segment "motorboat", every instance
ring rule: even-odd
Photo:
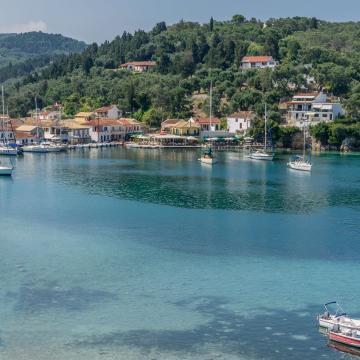
[[[253,153],[251,153],[249,157],[254,160],[272,161],[273,161],[274,157],[274,155],[273,153],[269,153],[265,151],[260,150]]]
[[[211,147],[204,151],[202,155],[199,159],[199,161],[205,164],[212,165],[217,163],[217,159]]]
[[[334,329],[329,331],[328,333],[328,337],[330,341],[339,343],[348,346],[356,348],[360,348],[360,330],[341,329],[339,325],[337,325]]]
[[[9,166],[3,165],[0,161],[0,176],[11,176],[13,172],[14,168],[13,166]]]
[[[328,303],[324,305],[325,312],[317,317],[320,327],[325,328],[328,330],[332,330],[335,326],[339,326],[341,330],[342,329],[353,330],[360,330],[360,319],[353,319],[348,316],[343,310],[339,304],[335,301]],[[331,312],[329,307],[335,307],[335,310]]]

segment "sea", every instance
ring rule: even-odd
[[[307,173],[287,169],[288,154],[278,154],[274,162],[251,161],[241,152],[218,152],[219,163],[213,166],[199,163],[200,151],[194,150],[103,148],[56,154],[27,154],[16,160],[13,178],[0,178],[0,360],[152,360],[195,359],[199,360],[316,359],[350,359],[351,355],[333,349],[317,327],[316,316],[323,311],[323,303],[337,300],[349,314],[360,317],[360,155],[331,153],[313,154],[313,172]]]

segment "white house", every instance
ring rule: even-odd
[[[16,131],[15,133],[16,139],[16,144],[21,146],[33,144],[38,142],[38,140],[37,136],[32,134],[33,133]]]
[[[105,106],[95,110],[96,117],[101,119],[105,118],[110,119],[118,119],[121,117],[122,113],[118,108],[116,105],[108,105],[110,106]]]
[[[250,69],[269,68],[274,68],[276,67],[278,63],[274,60],[272,56],[246,56],[242,59],[241,64],[241,69],[246,70]]]
[[[16,132],[25,133],[29,134],[29,137],[33,136],[39,138],[39,139],[43,138],[44,132],[43,128],[39,127],[41,126],[31,125],[21,125],[16,128]]]
[[[255,117],[254,113],[250,111],[241,111],[237,113],[235,113],[227,117],[227,127],[230,134],[245,134],[252,126],[253,121]]]
[[[135,61],[131,62],[128,62],[119,66],[121,69],[125,69],[134,72],[144,72],[149,70],[155,67],[156,66],[156,62],[152,61]]]
[[[338,118],[344,114],[344,111],[340,102],[336,100],[329,98],[326,94],[314,92],[315,93],[302,93],[296,94],[288,104],[287,122],[292,125],[302,128],[304,124],[311,125],[321,122],[329,122]]]
[[[90,133],[91,141],[96,142],[100,142],[115,141],[120,140],[125,138],[126,129],[120,122],[120,120],[104,119],[98,119],[96,120],[91,120],[86,124],[90,126]]]
[[[50,125],[50,124],[46,126],[43,126],[44,132],[44,138],[47,140],[64,142],[68,142],[68,135],[69,129],[58,124]]]

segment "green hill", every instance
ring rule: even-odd
[[[207,94],[211,78],[214,83],[213,113],[221,117],[238,110],[253,110],[261,117],[265,101],[269,104],[269,116],[274,128],[281,122],[281,114],[278,108],[279,101],[306,87],[321,88],[342,98],[351,116],[356,117],[360,114],[360,49],[359,45],[360,23],[331,23],[312,18],[297,17],[293,18],[271,19],[265,22],[255,19],[246,19],[240,15],[236,15],[229,21],[216,21],[212,19],[206,24],[182,21],[169,27],[163,22],[158,24],[149,32],[139,30],[132,34],[125,32],[111,41],[100,45],[92,44],[79,54],[62,55],[50,64],[39,69],[15,82],[8,88],[10,108],[14,116],[25,115],[33,106],[33,99],[36,94],[42,106],[58,101],[64,104],[66,115],[71,116],[79,110],[88,110],[106,104],[115,103],[128,114],[153,125],[168,117],[189,117],[193,110],[193,95],[197,93]],[[281,64],[275,69],[252,70],[244,72],[240,70],[241,59],[247,55],[271,55]],[[154,60],[158,65],[152,70],[140,75],[117,69],[121,63],[135,60]],[[13,48],[31,51],[31,46],[26,44],[25,38],[21,38]],[[210,107],[205,95],[203,103],[196,103],[197,109],[207,113]],[[45,42],[37,46],[36,51],[55,50]],[[316,79],[312,86],[306,83],[309,77]],[[10,40],[5,38],[3,44]]]
[[[56,34],[50,34],[39,32],[31,32],[19,34],[0,34],[0,83],[10,78],[15,78],[29,73],[36,68],[45,66],[57,56],[67,54],[82,52],[86,47],[86,43]]]

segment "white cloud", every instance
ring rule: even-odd
[[[22,33],[26,32],[39,31],[46,32],[48,27],[47,26],[46,22],[39,20],[41,21],[29,21],[28,23],[22,24],[16,24],[4,25],[0,26],[0,33]]]

